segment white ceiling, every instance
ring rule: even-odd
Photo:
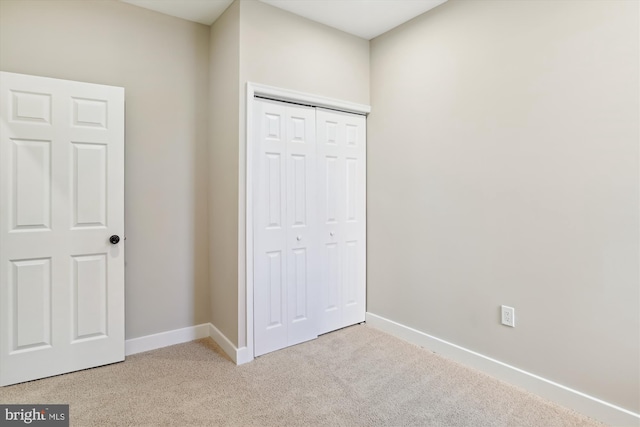
[[[263,2],[317,22],[333,27],[368,40],[373,38],[445,2],[447,0],[259,0]],[[121,1],[169,15],[201,23],[210,26],[224,11],[231,4],[233,0],[121,0]]]

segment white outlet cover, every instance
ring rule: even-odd
[[[515,327],[515,308],[503,305],[501,307],[501,323],[506,326]]]

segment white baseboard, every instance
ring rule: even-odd
[[[144,352],[208,337],[212,338],[233,361],[238,365],[253,361],[253,356],[249,354],[247,347],[238,348],[220,331],[215,326],[210,323],[206,323],[198,325],[132,339],[125,341],[125,355],[128,356],[138,353]]]
[[[640,414],[630,411],[581,392],[478,353],[377,315],[367,312],[366,317],[367,324],[402,339],[484,372],[499,379],[527,390],[542,397],[613,426],[640,426]]]
[[[237,365],[243,364],[253,360],[253,357],[248,358],[247,349],[246,347],[238,348],[219,330],[213,325],[209,323],[209,335],[223,350]]]
[[[237,350],[237,357],[236,364],[239,365],[243,364],[248,363],[254,360],[254,358],[252,354],[250,354],[248,347],[244,346],[246,347],[242,347]]]
[[[127,356],[160,348],[204,338],[210,336],[209,331],[209,323],[203,324],[155,334],[127,340],[125,342],[125,355]]]

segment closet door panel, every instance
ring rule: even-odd
[[[286,106],[287,151],[287,250],[288,268],[287,272],[288,294],[288,345],[294,345],[317,337],[317,312],[315,306],[317,300],[316,291],[318,287],[317,270],[317,248],[315,231],[316,215],[315,191],[316,173],[315,112],[313,108],[293,106]]]
[[[286,145],[286,112],[284,107],[274,103],[256,102],[254,123],[256,171],[254,175],[253,187],[255,192],[254,233],[254,300],[255,356],[285,347],[287,343],[288,301],[287,294],[287,232]]]
[[[366,297],[366,198],[366,133],[365,118],[361,116],[321,109],[317,109],[316,116],[318,132],[318,153],[320,216],[320,239],[321,245],[320,268],[321,315],[320,324],[320,334],[364,321]]]
[[[344,236],[343,273],[342,327],[365,321],[366,303],[366,122],[364,117],[345,113],[338,113],[341,117],[345,127],[340,129],[344,132],[344,171],[345,181],[343,238]]]
[[[257,356],[315,338],[318,333],[317,316],[318,263],[316,229],[316,176],[315,112],[313,108],[280,103],[275,101],[260,100],[255,102],[254,119],[254,155],[256,167],[253,184],[254,194],[254,352]]]
[[[340,149],[339,138],[340,133],[338,120],[329,113],[322,110],[316,110],[318,174],[319,228],[320,254],[319,261],[320,296],[319,300],[320,310],[320,334],[340,328],[342,323],[342,312],[341,308],[342,292],[342,276],[341,255],[343,251],[343,245],[341,237],[343,218],[342,204],[344,187],[342,184],[344,180],[344,159]]]

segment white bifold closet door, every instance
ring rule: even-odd
[[[365,120],[363,116],[267,100],[256,99],[254,105],[254,159],[253,190],[254,212],[254,352],[256,356],[315,338],[320,334],[365,321],[366,270],[365,171],[366,135]]]
[[[254,175],[255,212],[254,217],[254,292],[255,356],[316,338],[318,334],[317,313],[318,268],[315,182],[316,176],[315,112],[313,108],[262,100],[255,100],[255,162],[258,170]]]
[[[319,200],[319,206],[321,285],[319,334],[328,332],[365,321],[366,285],[366,128],[365,117],[358,115],[317,108],[317,141]]]

